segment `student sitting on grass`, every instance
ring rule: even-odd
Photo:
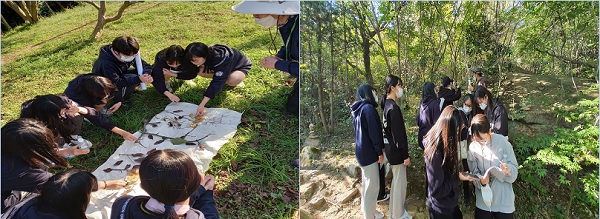
[[[164,150],[158,150],[148,155],[142,162],[139,169],[140,185],[150,196],[121,196],[112,204],[111,219],[152,219],[157,218],[170,219],[183,218],[188,219],[211,218],[219,218],[219,214],[216,207],[213,195],[214,179],[212,176],[204,176],[200,175],[196,166],[192,159],[186,154],[180,151],[169,149]]]
[[[45,124],[52,132],[55,138],[57,145],[62,146],[66,144],[74,142],[81,130],[83,118],[81,114],[88,114],[88,109],[78,106],[65,96],[49,95],[44,95],[42,96],[37,96],[33,99],[29,100],[22,104],[20,118],[29,118],[37,120]],[[57,153],[66,157],[71,157],[77,155],[85,154],[89,153],[89,149],[80,150],[77,146],[75,146],[60,148]]]
[[[128,36],[121,36],[114,39],[111,45],[105,45],[100,48],[99,57],[94,63],[92,70],[92,74],[93,74],[105,77],[109,79],[119,88],[115,96],[113,106],[108,109],[108,113],[113,113],[119,109],[124,101],[128,100],[133,92],[135,91],[135,87],[142,82],[147,84],[152,83],[153,79],[151,75],[152,66],[151,66],[142,60],[143,72],[145,73],[139,77],[137,73],[137,69],[134,58],[139,51],[139,45],[136,38]],[[135,69],[130,69],[132,65]]]
[[[27,118],[22,118],[8,123],[2,127],[1,132],[1,181],[2,203],[2,213],[8,208],[21,200],[21,192],[29,192],[38,193],[43,185],[53,174],[47,171],[48,168],[68,168],[69,166],[65,159],[57,154],[58,146],[54,138],[54,134],[42,122]],[[119,189],[125,186],[126,182],[122,180],[99,181],[97,187],[103,189]]]
[[[166,96],[173,102],[179,102],[180,98],[172,93],[169,81],[170,78],[175,77],[179,79],[185,75],[194,76],[200,71],[200,68],[189,61],[185,59],[185,51],[180,45],[173,45],[162,50],[156,54],[152,74],[153,80],[152,84],[157,92]],[[182,72],[188,72],[186,74]]]
[[[186,80],[192,79],[199,75],[208,78],[212,78],[210,83],[204,94],[204,97],[199,106],[195,115],[203,116],[206,112],[205,106],[209,100],[214,99],[217,94],[221,91],[226,84],[230,86],[238,86],[247,76],[253,63],[243,54],[237,50],[223,45],[216,45],[208,46],[200,42],[196,42],[188,45],[185,50],[185,58],[193,64],[199,67],[200,71],[195,73],[185,71],[179,74],[168,74],[166,75]]]
[[[86,109],[84,113],[81,113],[85,118],[93,124],[102,128],[120,135],[126,140],[134,141],[138,139],[132,134],[118,127],[107,118],[104,114],[100,113],[110,99],[112,99],[117,91],[116,86],[108,79],[104,77],[91,74],[84,74],[78,76],[71,81],[64,92],[66,96],[75,102],[81,107]]]
[[[85,212],[91,197],[91,193],[98,190],[98,181],[94,175],[86,171],[73,170],[69,170],[52,176],[43,186],[39,195],[35,195],[24,202],[18,204],[6,213],[15,214],[9,218],[17,219],[29,219],[33,218],[54,219],[77,219],[86,218]]]

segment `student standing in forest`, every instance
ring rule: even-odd
[[[478,105],[481,110],[483,110],[490,124],[493,133],[500,134],[508,137],[508,117],[507,112],[503,104],[498,98],[494,99],[492,95],[486,88],[482,86],[477,86],[475,90],[474,96]]]
[[[471,125],[473,140],[469,147],[468,159],[469,167],[475,174],[484,175],[488,169],[497,167],[502,170],[496,174],[490,174],[485,177],[480,177],[480,181],[474,181],[476,198],[476,206],[475,219],[497,219],[514,218],[515,207],[514,202],[515,196],[512,185],[516,181],[518,174],[518,165],[512,146],[505,137],[491,132],[490,126],[485,115],[479,114],[473,118]]]
[[[462,219],[462,213],[458,204],[458,191],[457,180],[468,181],[472,181],[475,179],[464,176],[460,171],[460,165],[458,159],[458,145],[460,133],[464,126],[459,111],[453,106],[448,106],[442,112],[438,120],[425,137],[424,142],[426,148],[423,155],[425,159],[425,164],[427,172],[428,192],[428,199],[427,203],[429,210],[429,219],[444,219],[448,218],[457,219]]]
[[[401,79],[393,75],[388,75],[385,80],[385,93],[383,97],[383,101],[381,106],[384,115],[383,124],[385,134],[389,143],[385,147],[385,154],[392,168],[393,179],[391,185],[391,194],[389,206],[388,218],[392,219],[407,218],[411,218],[405,208],[405,204],[407,188],[407,180],[406,167],[410,165],[410,159],[408,151],[408,143],[405,124],[401,110],[395,101],[404,95],[404,91]]]
[[[482,69],[479,67],[474,67],[470,70],[473,74],[473,78],[476,86],[482,86],[486,88],[488,88],[488,84],[490,83],[488,78],[484,76],[483,75]],[[470,83],[468,86],[468,88],[469,92],[473,92],[474,88]]]
[[[423,139],[424,135],[431,129],[437,120],[441,112],[440,106],[440,102],[438,99],[434,89],[434,84],[430,82],[427,82],[423,85],[422,98],[416,120],[417,125],[419,126],[418,137],[418,144],[420,148],[424,150]],[[427,182],[426,180],[425,189],[425,193],[427,196]],[[424,173],[427,174],[427,172]]]
[[[379,175],[378,168],[379,164],[383,162],[383,138],[380,120],[376,109],[377,105],[377,97],[374,88],[368,84],[362,84],[357,88],[356,95],[356,101],[352,104],[351,108],[354,124],[356,158],[362,171],[361,210],[365,219],[379,218],[383,218],[384,214],[376,209],[377,196],[379,189]]]
[[[300,26],[299,18],[300,10],[300,5],[299,1],[245,1],[232,7],[235,12],[246,14],[253,14],[255,22],[267,28],[277,26],[284,44],[275,56],[264,57],[260,62],[262,67],[270,69],[275,69],[289,73],[292,77],[296,78],[292,92],[288,95],[288,99],[286,104],[286,108],[288,112],[295,115],[299,115],[299,87],[300,67],[299,63],[300,57],[299,40],[300,36],[299,32]]]
[[[461,89],[456,87],[454,83],[453,84],[454,81],[447,76],[445,76],[442,80],[442,84],[439,89],[438,94],[438,98],[439,98],[441,102],[443,97],[443,101],[441,109],[444,109],[446,106],[455,104],[454,103],[454,101],[459,100],[461,96]]]
[[[463,120],[465,127],[461,132],[459,158],[462,162],[462,171],[469,171],[468,163],[467,161],[468,147],[472,141],[472,137],[469,129],[473,116],[477,114],[476,112],[481,112],[478,107],[473,107],[473,103],[475,103],[473,95],[469,94],[465,94],[463,97],[463,106],[458,108]],[[471,187],[471,183],[464,181],[463,184],[463,194],[464,202],[467,203],[472,199]]]

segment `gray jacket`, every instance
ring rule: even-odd
[[[518,164],[512,146],[508,141],[506,137],[499,134],[493,134],[491,142],[488,146],[483,146],[479,143],[474,141],[470,144],[467,157],[469,168],[473,173],[483,175],[487,169],[493,166],[499,167],[501,163],[507,163],[511,174],[510,176],[506,175],[500,179],[492,175],[489,184],[493,194],[492,203],[490,207],[485,204],[482,198],[481,189],[481,183],[478,181],[474,181],[475,186],[476,202],[477,208],[488,211],[494,212],[511,213],[515,211],[515,207],[514,203],[515,197],[512,184],[517,179],[518,173]]]

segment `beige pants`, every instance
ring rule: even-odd
[[[361,204],[361,210],[363,213],[363,219],[372,219],[375,217],[376,207],[377,198],[379,190],[379,164],[376,162],[367,166],[361,166],[362,178],[362,186],[361,197],[362,195]]]
[[[391,195],[389,205],[388,219],[398,219],[402,217],[405,211],[405,204],[407,187],[407,183],[406,166],[403,164],[396,165],[391,165],[392,169],[393,178],[391,184]]]

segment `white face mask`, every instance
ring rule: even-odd
[[[255,22],[265,27],[265,28],[269,28],[276,25],[277,24],[277,20],[273,17],[269,15],[263,18],[255,18]]]
[[[121,56],[121,60],[126,62],[130,62],[134,60],[135,59],[135,55],[131,56]]]
[[[488,105],[484,103],[480,103],[479,105],[480,109],[485,110],[487,106]]]
[[[490,207],[492,203],[493,195],[490,185],[489,184],[485,186],[482,186],[481,188],[482,198],[485,204],[489,207]]]
[[[398,99],[402,97],[404,93],[404,89],[400,88],[399,87],[396,91],[396,96],[397,96],[396,98]]]
[[[470,113],[472,109],[470,109],[472,108],[465,105],[463,105],[463,111],[466,113]]]

